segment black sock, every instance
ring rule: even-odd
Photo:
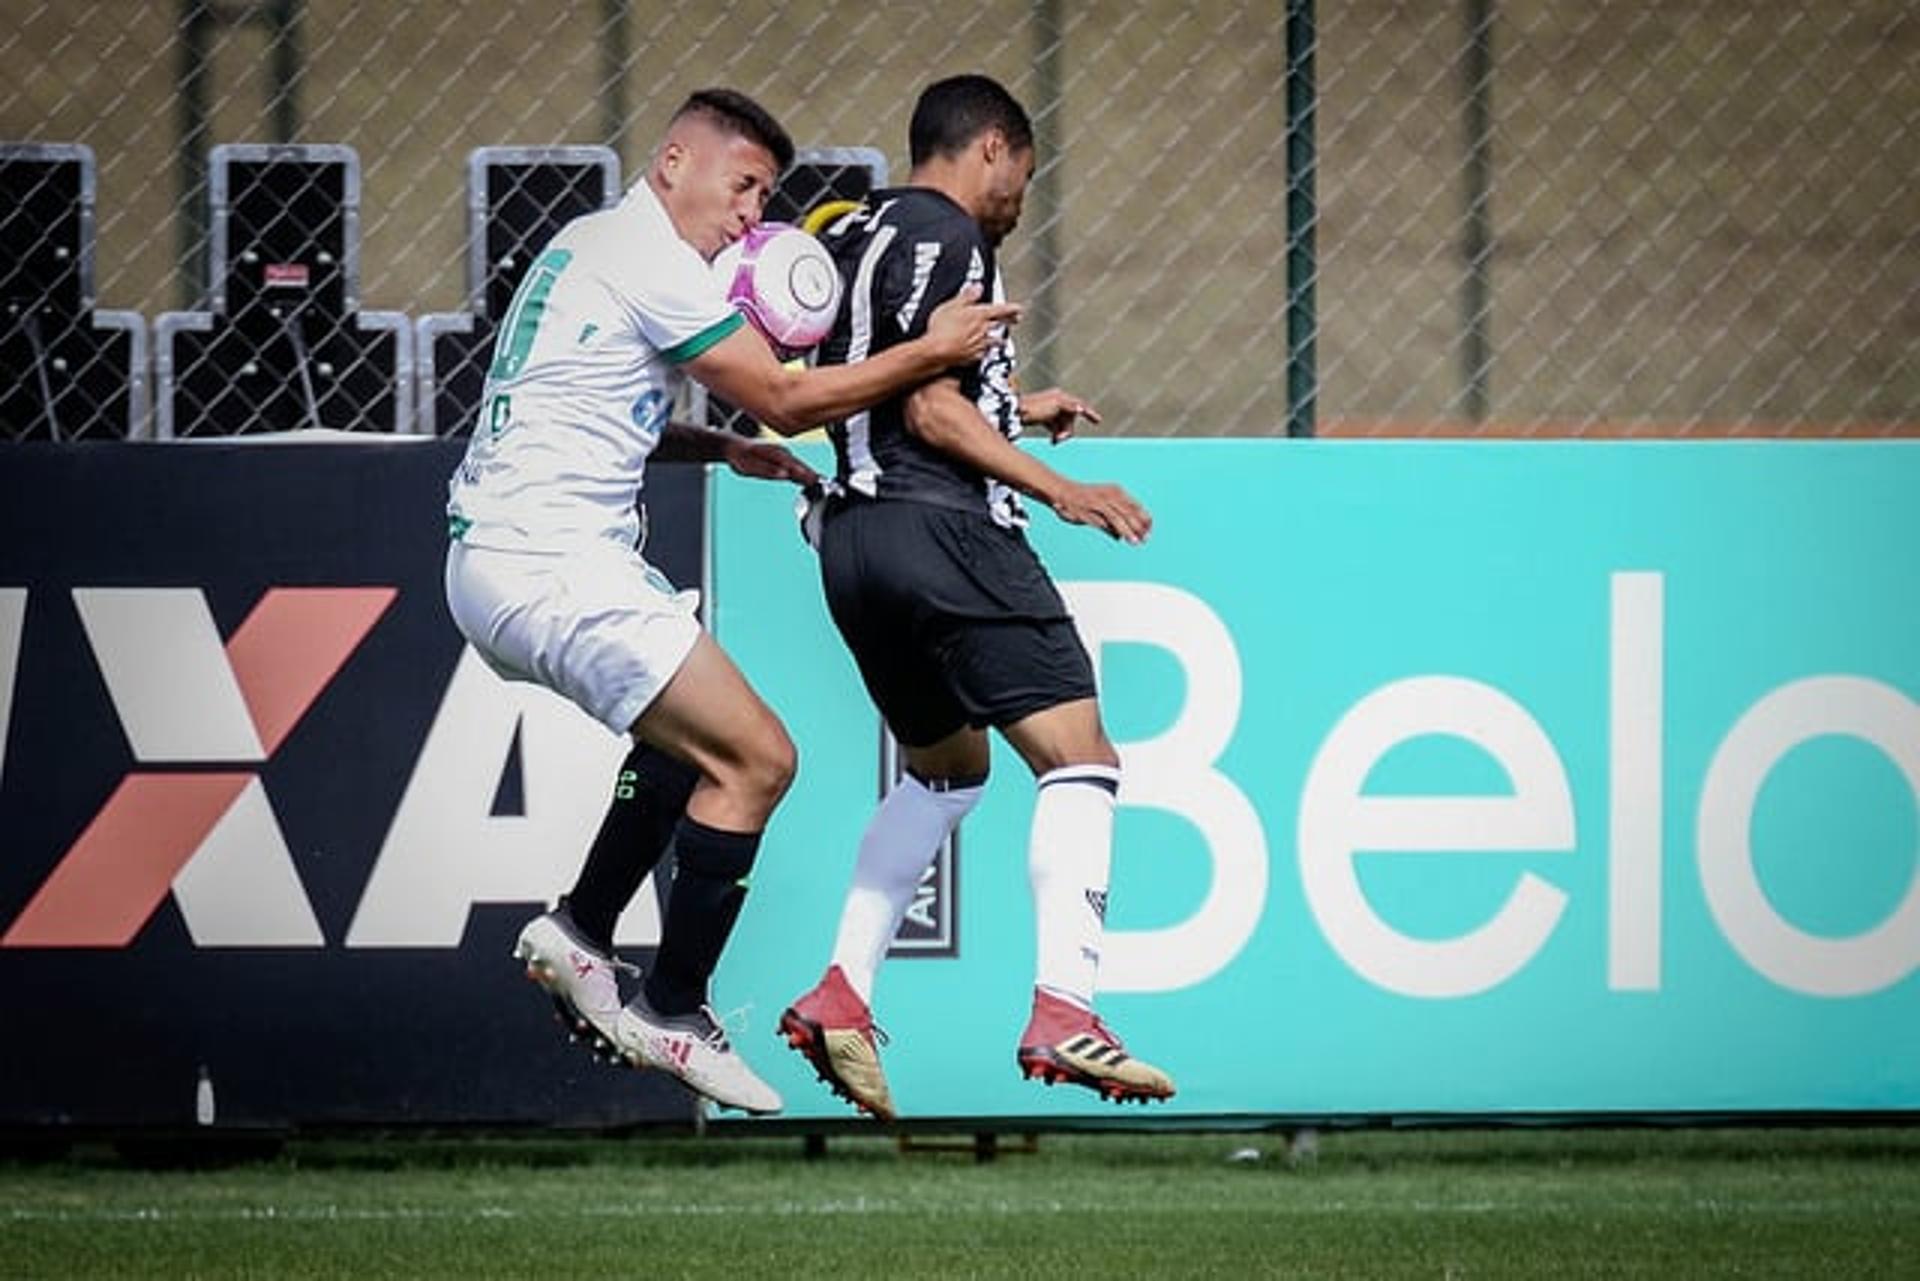
[[[761,834],[720,831],[683,816],[674,837],[677,867],[663,923],[662,942],[643,986],[648,1004],[661,1015],[690,1013],[706,1001],[708,983],[744,902],[747,877],[761,841]]]
[[[697,769],[649,746],[636,744],[623,762],[614,786],[613,798],[574,887],[560,900],[585,938],[611,955],[614,925],[665,851],[699,776]]]

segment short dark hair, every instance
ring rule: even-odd
[[[1024,108],[1001,84],[986,75],[966,74],[940,80],[923,90],[910,120],[910,161],[916,165],[935,157],[957,154],[988,129],[998,129],[1014,149],[1029,149],[1033,143],[1032,125]]]
[[[792,139],[771,113],[745,94],[727,88],[708,88],[693,92],[675,112],[671,121],[698,114],[723,130],[746,138],[763,146],[772,154],[780,171],[784,172],[793,162],[795,149]]]

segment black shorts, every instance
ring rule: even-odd
[[[931,745],[967,725],[1001,727],[1047,708],[1096,695],[1092,665],[1058,591],[1022,533],[995,525],[986,515],[915,502],[837,499],[824,524],[819,552],[827,605],[895,739],[910,747]]]

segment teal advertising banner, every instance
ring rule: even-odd
[[[1036,511],[1031,531],[1097,659],[1106,722],[1124,760],[1100,1007],[1117,1031],[1179,1083],[1168,1118],[1920,1109],[1920,445],[1901,443],[1464,443],[1103,440],[1042,451],[1069,475],[1123,483],[1154,512],[1152,539],[1130,548]],[[799,743],[801,775],[771,829],[742,926],[720,972],[719,1004],[748,1007],[742,1046],[786,1096],[788,1117],[851,1115],[772,1034],[780,1010],[824,968],[859,837],[882,781],[880,727],[822,605],[814,559],[795,533],[790,490],[716,474],[711,507],[714,629]],[[1116,1114],[1086,1093],[1021,1081],[1013,1062],[1034,964],[1025,844],[1034,791],[1023,764],[1001,746],[988,792],[914,919],[935,941],[888,961],[875,994],[885,1062],[903,1118],[1089,1118]]]

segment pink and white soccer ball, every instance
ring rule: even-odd
[[[727,298],[786,360],[814,348],[831,332],[842,294],[842,283],[831,256],[817,238],[799,228],[784,222],[763,222],[714,258],[714,269],[725,284]]]

